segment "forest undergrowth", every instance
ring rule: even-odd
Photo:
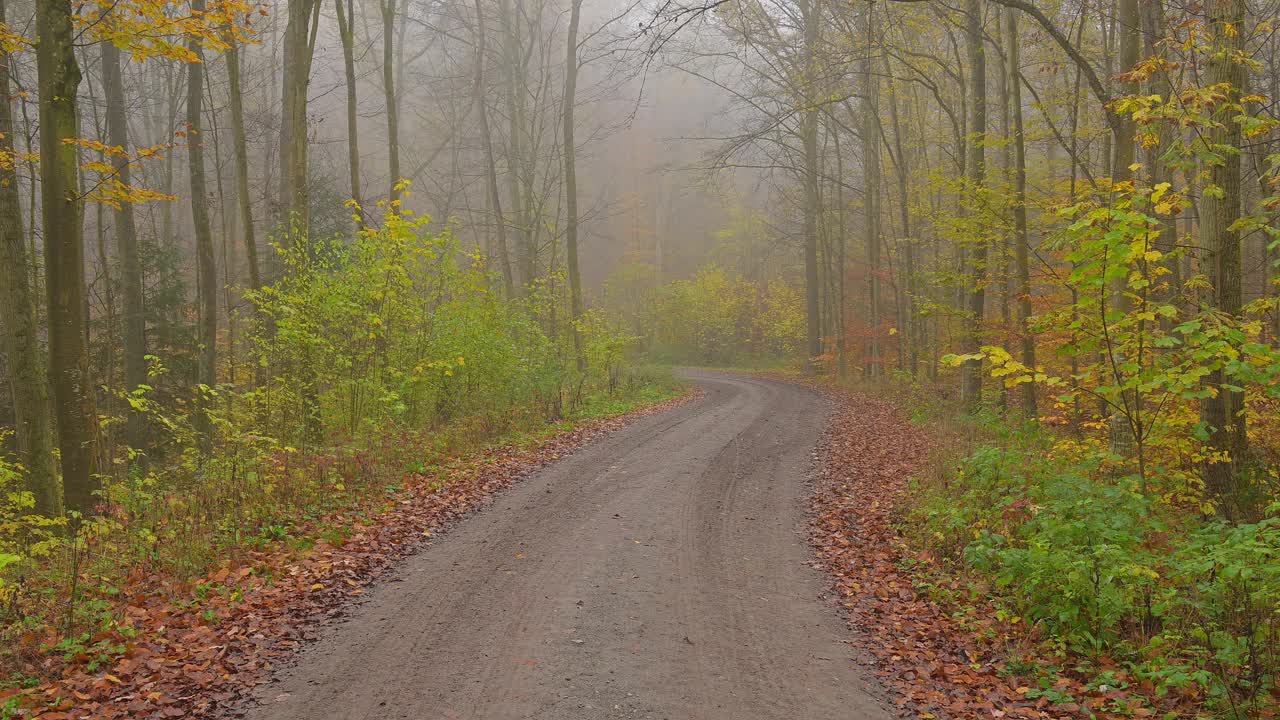
[[[1274,610],[1280,600],[1280,531],[1272,509],[1254,522],[1226,523],[1182,498],[1151,496],[1104,445],[1089,448],[1070,428],[1015,423],[992,408],[965,415],[935,387],[899,379],[832,388],[836,411],[822,446],[822,473],[814,500],[816,544],[866,649],[880,660],[880,673],[903,705],[927,717],[1216,717],[1237,719],[1276,717],[1280,645]]]
[[[0,468],[0,718],[42,708],[50,719],[79,702],[96,702],[93,711],[140,718],[135,700],[163,718],[191,700],[149,686],[176,671],[201,687],[201,698],[243,669],[231,658],[202,656],[191,643],[227,648],[213,639],[243,634],[246,592],[294,580],[300,568],[381,526],[384,515],[410,509],[418,533],[467,508],[531,467],[548,461],[627,414],[663,403],[686,392],[667,369],[637,365],[629,348],[636,342],[595,313],[585,312],[572,324],[555,318],[564,286],[553,277],[511,302],[493,292],[483,259],[462,249],[449,232],[428,227],[431,220],[394,212],[349,240],[313,241],[297,234],[278,246],[282,277],[247,294],[253,306],[239,322],[243,335],[219,338],[225,359],[216,385],[191,386],[152,355],[148,383],[116,396],[101,419],[100,467],[92,512],[50,517],[29,511],[38,501],[26,468],[6,460]],[[363,566],[378,567],[410,548],[412,537],[355,546]],[[146,445],[131,444],[135,423],[145,427]],[[294,591],[319,592],[329,584],[323,580]],[[247,656],[242,664],[254,671],[256,658]],[[353,590],[366,579],[347,577]]]
[[[57,647],[29,644],[36,636],[24,637],[26,655],[7,654],[6,666],[27,671],[0,692],[0,717],[75,718],[206,717],[237,707],[253,687],[270,679],[272,670],[315,635],[317,623],[343,615],[371,583],[444,529],[538,467],[561,458],[595,438],[695,396],[661,372],[651,382],[614,395],[593,397],[571,416],[556,422],[533,424],[489,440],[477,439],[421,452],[423,437],[399,436],[377,449],[405,448],[367,465],[349,479],[349,490],[325,504],[294,508],[290,524],[236,544],[229,536],[206,538],[220,553],[217,559],[181,577],[146,568],[123,568],[97,553],[98,581],[110,580],[113,571],[124,576],[109,594],[92,599],[94,628],[78,637],[65,637]],[[56,637],[57,628],[45,625],[45,637]],[[32,579],[49,583],[54,578],[44,573]],[[399,461],[415,457],[411,470]]]

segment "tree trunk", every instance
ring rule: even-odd
[[[142,268],[139,253],[133,205],[123,201],[114,212],[117,258],[120,265],[121,286],[123,291],[123,363],[126,390],[131,392],[147,382],[145,327]],[[120,63],[120,51],[111,41],[101,44],[101,56],[104,91],[106,96],[106,125],[109,144],[128,149],[129,133]],[[126,442],[134,448],[141,448],[145,442],[145,420],[137,413],[128,411],[125,433]],[[118,180],[125,185],[131,184],[129,160],[118,156],[112,160]]]
[[[871,48],[866,47],[861,61],[863,101],[862,110],[862,144],[864,183],[864,222],[867,275],[867,303],[868,343],[865,372],[868,377],[878,377],[884,375],[881,341],[881,285],[880,272],[881,250],[881,169],[880,150],[881,138],[879,108],[879,80],[872,71]],[[874,22],[874,5],[869,4],[865,6],[866,38],[876,38],[877,29]]]
[[[576,324],[583,311],[581,282],[578,253],[578,231],[579,227],[576,166],[575,117],[576,89],[579,70],[578,61],[578,37],[582,0],[570,0],[570,18],[567,37],[566,74],[562,113],[563,129],[564,182],[566,201],[566,236],[567,270],[570,289],[570,322],[578,372],[586,370],[586,364],[581,335]]]
[[[75,55],[71,4],[66,0],[36,0],[36,14],[41,163],[40,172],[49,333],[49,362],[63,478],[64,504],[68,510],[91,515],[97,500],[98,419],[87,354],[82,207],[78,177],[78,153],[76,147],[63,142],[78,137],[76,98],[81,76]]]
[[[917,375],[919,362],[920,342],[916,304],[916,245],[911,233],[908,184],[910,168],[906,154],[899,114],[897,90],[887,55],[884,60],[886,74],[888,78],[890,115],[894,138],[900,218],[902,228],[904,291],[906,306],[905,310],[906,322],[907,368],[913,378]]]
[[[984,0],[966,0],[967,23],[966,27],[969,67],[969,84],[970,120],[968,130],[970,138],[967,148],[965,192],[973,194],[969,201],[971,205],[979,204],[985,181],[986,103],[986,69],[983,24]],[[981,241],[974,244],[969,263],[969,288],[963,347],[965,354],[973,354],[980,351],[985,305],[985,280],[987,260],[987,242]],[[982,364],[980,360],[966,360],[962,366],[962,400],[969,409],[976,408],[981,399],[982,385]]]
[[[47,517],[61,516],[63,506],[55,463],[53,429],[49,400],[49,384],[40,349],[36,302],[32,284],[32,260],[24,244],[24,228],[16,167],[0,165],[0,300],[7,310],[0,317],[3,321],[3,348],[9,364],[9,383],[13,399],[15,430],[18,458],[25,469],[25,482],[35,501],[34,512]],[[0,155],[14,156],[14,137],[10,80],[10,55],[0,51]],[[5,0],[0,0],[0,24],[6,23]]]
[[[503,214],[487,104],[485,97],[486,41],[487,37],[482,0],[475,0],[476,24],[476,64],[474,90],[487,178],[487,189],[494,216],[498,241],[498,258],[501,268],[506,296],[510,298],[514,296],[514,287],[507,235],[506,221]]]
[[[383,81],[388,137],[389,198],[393,208],[400,195],[399,185],[401,178],[400,172],[398,128],[398,103],[395,87],[395,62],[393,37],[395,28],[396,0],[380,0],[380,7],[383,26]]]
[[[309,233],[309,199],[307,114],[310,71],[318,22],[319,0],[288,0],[288,19],[285,31],[283,66],[279,193],[280,223],[286,231],[286,246],[295,235],[306,237]]]
[[[188,157],[191,211],[194,229],[200,292],[199,354],[197,382],[204,387],[197,390],[195,423],[202,449],[207,452],[212,448],[212,428],[208,415],[209,403],[205,388],[212,389],[216,384],[218,284],[217,272],[208,206],[208,196],[204,163],[204,142],[202,124],[202,112],[204,73],[203,50],[195,39],[188,41],[188,47],[198,59],[188,65],[187,107]],[[204,0],[191,0],[192,12],[204,12]]]
[[[801,137],[804,155],[803,178],[804,206],[803,228],[806,290],[807,350],[810,369],[822,352],[818,255],[818,137],[818,113],[814,106],[816,95],[809,80],[804,97],[799,99],[802,104]],[[817,76],[817,48],[821,19],[817,0],[806,0],[799,4],[803,15],[805,71],[809,79]]]
[[[1020,338],[1022,364],[1031,369],[1036,368],[1036,355],[1035,338],[1027,322],[1032,313],[1029,262],[1029,238],[1026,207],[1026,156],[1020,68],[1020,38],[1016,13],[1011,8],[1004,8],[1007,37],[1006,42],[1008,65],[1008,105],[1012,120],[1013,190],[1012,217],[1017,299],[1017,331]],[[1033,418],[1038,416],[1036,386],[1032,381],[1021,384],[1021,405],[1024,417]]]
[[[1129,73],[1140,60],[1140,39],[1141,17],[1138,5],[1139,0],[1118,0],[1117,9],[1117,23],[1118,27],[1120,72]],[[1112,172],[1115,179],[1131,179],[1136,175],[1131,168],[1136,161],[1135,139],[1136,125],[1131,115],[1122,113],[1114,124],[1114,158]],[[1124,82],[1121,87],[1121,91],[1127,94],[1136,93],[1139,89],[1134,82]]]
[[[1241,215],[1241,161],[1238,152],[1219,152],[1220,160],[1204,168],[1208,176],[1200,200],[1200,237],[1202,248],[1208,253],[1207,266],[1214,289],[1214,303],[1216,311],[1233,318],[1239,317],[1242,304],[1241,281],[1241,238],[1233,226]],[[1236,518],[1242,514],[1245,490],[1241,462],[1247,449],[1243,394],[1224,387],[1226,380],[1222,371],[1216,371],[1205,378],[1205,384],[1216,392],[1216,396],[1201,401],[1202,420],[1209,426],[1209,445],[1214,451],[1226,453],[1229,461],[1206,464],[1204,470],[1205,487],[1217,498],[1221,512],[1228,517]],[[1235,55],[1240,52],[1246,14],[1245,0],[1214,0],[1206,4],[1207,22],[1214,44],[1206,63],[1206,83],[1211,86],[1224,85],[1229,87],[1229,103],[1238,102],[1245,82],[1245,67]],[[1208,130],[1211,147],[1240,148],[1242,141],[1240,125],[1231,117],[1217,117]]]
[[[250,279],[250,287],[255,290],[261,288],[261,275],[255,234],[254,217],[249,185],[249,170],[247,145],[244,118],[242,89],[240,71],[239,48],[234,47],[226,53],[227,61],[234,153],[236,168],[237,198]]]
[[[1169,255],[1175,250],[1177,242],[1176,215],[1160,219],[1161,231],[1156,248],[1167,257],[1163,263],[1169,272],[1168,289],[1159,293],[1158,297],[1163,300],[1176,300],[1182,284],[1180,268],[1177,258]],[[1161,52],[1157,44],[1165,35],[1163,0],[1143,0],[1142,15],[1144,51],[1151,57]],[[1174,132],[1168,123],[1159,123],[1159,144],[1146,156],[1151,187],[1164,182],[1172,182],[1172,172],[1161,155],[1168,151],[1175,138]],[[1171,89],[1167,74],[1163,72],[1156,72],[1151,77],[1148,94],[1168,98]]]
[[[503,50],[506,69],[505,89],[508,119],[508,175],[513,221],[516,231],[516,252],[519,275],[518,282],[523,292],[527,292],[536,278],[536,260],[531,222],[527,214],[532,212],[532,199],[525,196],[524,166],[525,162],[522,136],[525,131],[524,72],[521,57],[521,42],[517,15],[512,9],[510,0],[500,0],[499,7],[504,36]]]
[[[335,0],[337,22],[343,50],[344,70],[346,89],[346,110],[350,188],[350,197],[357,207],[355,213],[357,217],[355,221],[357,230],[364,228],[365,211],[361,191],[358,115],[357,86],[354,53],[354,6],[351,0]]]

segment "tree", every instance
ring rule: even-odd
[[[209,397],[217,383],[218,289],[217,269],[208,206],[208,193],[204,162],[204,139],[202,109],[204,90],[204,73],[203,50],[195,37],[188,40],[188,47],[195,56],[195,61],[188,63],[187,110],[188,165],[190,185],[190,203],[195,236],[200,297],[199,335],[200,345],[197,379],[199,384],[197,401],[196,428],[202,439],[202,447],[207,453],[212,447],[212,428],[208,414]],[[203,12],[205,5],[204,0],[191,0],[192,12]]]
[[[811,362],[822,354],[818,258],[819,172],[818,138],[819,120],[817,105],[821,96],[815,86],[819,62],[818,47],[821,25],[820,0],[800,0],[798,4],[803,26],[803,66],[805,74],[801,81],[804,92],[798,100],[801,104],[800,136],[803,147],[802,181],[804,202],[803,209],[803,226],[806,302],[807,352]]]
[[[528,215],[532,201],[527,183],[532,182],[526,167],[524,140],[526,118],[525,79],[522,39],[517,14],[513,11],[510,0],[499,0],[500,21],[503,31],[504,85],[508,123],[507,153],[511,216],[515,225],[517,282],[526,292],[536,278],[536,254],[532,224]]]
[[[73,12],[69,0],[36,0],[37,63],[41,154],[40,172],[49,336],[49,363],[63,479],[64,504],[68,510],[90,515],[96,505],[98,453],[98,420],[87,350],[82,213],[77,146],[69,142],[77,137],[77,95],[81,76],[74,50]]]
[[[63,507],[61,489],[55,463],[53,429],[50,412],[48,379],[40,347],[35,294],[32,287],[33,259],[27,252],[18,182],[10,75],[11,55],[0,48],[0,300],[7,310],[0,317],[3,322],[3,348],[9,364],[9,384],[13,399],[18,458],[26,470],[26,484],[35,501],[34,512],[49,517],[61,516]],[[6,22],[5,1],[0,0],[0,27]]]
[[[966,0],[966,38],[968,57],[970,118],[968,130],[965,191],[971,195],[971,202],[981,202],[985,181],[986,109],[986,75],[984,23],[985,3],[981,0]],[[984,240],[975,243],[970,253],[967,301],[963,347],[965,353],[976,354],[981,348],[981,331],[985,308],[985,276],[987,269],[987,244]],[[974,408],[981,401],[982,381],[981,360],[969,359],[962,365],[961,394],[967,407]]]
[[[255,230],[253,208],[249,185],[249,164],[243,105],[243,95],[240,65],[240,48],[234,46],[226,53],[227,61],[230,111],[232,123],[233,145],[236,173],[236,193],[249,272],[250,288],[256,291],[262,287],[262,279]]]
[[[1240,125],[1233,117],[1217,117],[1208,129],[1208,153],[1203,161],[1207,180],[1200,198],[1200,244],[1208,254],[1207,264],[1213,288],[1213,308],[1230,322],[1240,315],[1242,306],[1241,277],[1241,241],[1237,224],[1241,216],[1241,160],[1239,150],[1243,139]],[[1221,369],[1205,377],[1205,385],[1212,393],[1201,401],[1201,416],[1208,427],[1210,447],[1226,455],[1225,461],[1208,461],[1205,466],[1205,483],[1210,492],[1220,499],[1223,512],[1229,516],[1236,515],[1244,490],[1241,464],[1247,448],[1244,392],[1230,385]],[[1210,87],[1222,88],[1226,108],[1236,107],[1245,88],[1245,69],[1239,56],[1247,11],[1244,0],[1216,0],[1205,5],[1207,26],[1213,43],[1207,62],[1205,82]]]
[[[143,304],[143,280],[133,202],[122,201],[115,203],[114,214],[117,259],[119,263],[123,302],[123,361],[126,390],[131,392],[147,382],[145,315]],[[112,158],[117,181],[126,186],[131,185],[131,163],[128,153],[130,143],[125,95],[120,64],[120,50],[112,41],[101,43],[103,87],[107,102],[106,115],[107,137],[109,143],[126,151]],[[140,414],[130,411],[126,423],[125,440],[135,448],[145,447],[145,424]]]
[[[570,0],[570,17],[566,42],[567,46],[562,118],[564,173],[564,182],[566,201],[566,248],[570,294],[570,316],[576,363],[579,372],[585,370],[586,364],[580,332],[576,324],[583,313],[582,300],[581,275],[579,266],[578,229],[579,225],[577,173],[576,168],[575,109],[579,68],[578,51],[578,37],[582,0]]]
[[[319,19],[319,0],[287,0],[288,18],[285,31],[281,102],[282,108],[280,154],[279,198],[280,222],[290,236],[296,233],[302,236],[308,235],[310,227],[310,204],[308,156],[309,141],[307,123],[308,90]]]
[[[399,199],[401,175],[400,168],[399,128],[399,101],[396,93],[395,74],[394,36],[396,8],[396,0],[379,0],[380,9],[383,26],[383,60],[382,64],[383,82],[388,138],[389,200],[393,203]]]
[[[879,79],[872,70],[871,48],[867,47],[862,60],[863,123],[861,132],[863,157],[865,238],[867,264],[869,348],[866,360],[866,376],[876,377],[884,375],[883,359],[880,341],[881,319],[881,285],[880,272],[881,248],[881,171],[880,148],[882,135],[879,108]],[[873,6],[868,5],[865,11],[866,35],[868,39],[876,37],[878,30],[875,19]]]
[[[514,294],[514,284],[507,235],[506,221],[502,209],[502,203],[485,91],[485,83],[487,60],[485,52],[487,35],[482,0],[475,0],[476,43],[475,76],[473,93],[479,122],[479,128],[485,167],[486,187],[494,219],[498,243],[497,255],[503,279],[506,296],[510,299]]]
[[[364,211],[361,190],[357,88],[354,52],[354,9],[353,0],[334,0],[339,34],[343,51],[344,74],[346,87],[346,108],[348,159],[350,182],[350,198],[356,205],[357,229],[364,227]]]
[[[1025,137],[1021,90],[1020,41],[1017,16],[1012,9],[1004,8],[1006,32],[1008,107],[1011,114],[1013,129],[1012,145],[1013,151],[1013,194],[1012,198],[1013,238],[1016,272],[1017,306],[1017,331],[1021,339],[1021,363],[1030,368],[1036,368],[1036,355],[1035,338],[1028,323],[1032,313],[1029,261],[1029,237],[1027,224],[1026,199],[1027,178]],[[1034,383],[1023,383],[1021,389],[1021,405],[1023,414],[1030,419],[1037,416],[1036,387]]]

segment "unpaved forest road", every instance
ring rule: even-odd
[[[689,371],[707,397],[636,423],[535,474],[404,563],[396,582],[383,582],[351,618],[326,631],[277,682],[262,688],[252,720],[461,719],[478,720],[624,718],[690,720],[886,720],[892,716],[866,692],[867,680],[853,662],[840,615],[819,600],[826,583],[809,563],[803,507],[811,456],[826,413],[826,402],[807,389],[772,381]]]

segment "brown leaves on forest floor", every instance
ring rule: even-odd
[[[1048,665],[1052,659],[1035,657],[1035,642],[1025,625],[1012,626],[996,619],[993,606],[963,615],[932,600],[938,590],[961,598],[972,590],[963,580],[946,575],[928,555],[913,551],[894,528],[909,479],[920,470],[931,452],[930,438],[891,404],[853,391],[827,389],[835,408],[819,450],[819,470],[811,506],[813,514],[812,541],[856,633],[855,644],[875,658],[876,673],[893,695],[902,716],[955,718],[1142,718],[1157,714],[1141,698],[1113,687],[1087,687],[1083,679],[1064,672],[1048,691],[1013,671],[1007,660],[1012,657]]]
[[[490,448],[424,474],[407,478],[402,491],[390,496],[381,509],[352,522],[347,539],[321,540],[304,552],[277,546],[246,554],[205,577],[188,603],[177,603],[149,588],[122,599],[122,628],[91,639],[126,648],[110,665],[90,673],[83,657],[63,665],[61,678],[29,690],[0,692],[0,708],[12,707],[16,717],[62,720],[125,718],[135,720],[226,715],[252,688],[269,680],[272,668],[313,637],[320,623],[342,615],[370,584],[400,559],[417,551],[425,540],[483,504],[524,476],[637,419],[669,409],[695,396],[691,394],[610,419],[588,421],[571,430],[529,445]]]

